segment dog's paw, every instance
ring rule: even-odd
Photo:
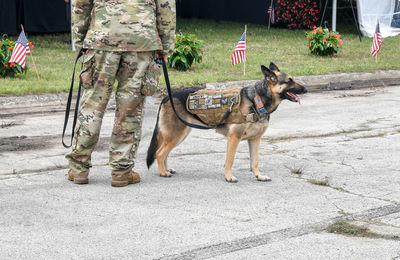
[[[231,179],[227,179],[226,177],[226,181],[232,183],[237,183],[238,181],[238,179],[236,177],[232,176]]]
[[[272,181],[272,179],[267,176],[258,175],[257,177],[256,175],[256,177],[258,181],[267,182]]]
[[[171,174],[176,174],[176,171],[174,169],[170,168],[171,169],[167,169],[167,173],[168,172]]]
[[[159,177],[171,177],[172,176],[170,172],[166,171],[168,172],[158,174],[161,176]]]

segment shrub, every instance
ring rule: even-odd
[[[311,29],[319,20],[319,12],[316,0],[295,0],[297,1],[289,0],[277,0],[276,7],[276,13],[277,21],[280,21],[286,23],[288,28],[304,28]]]
[[[13,77],[18,73],[25,73],[27,70],[27,65],[24,70],[20,65],[13,62],[9,63],[15,44],[15,42],[7,39],[2,39],[0,42],[0,77],[6,78],[4,77]],[[30,41],[29,45],[32,50],[34,47]]]
[[[314,29],[306,34],[308,41],[308,46],[311,53],[315,55],[324,56],[337,54],[338,52],[342,51],[342,46],[343,42],[339,33],[333,31],[329,31],[329,29],[323,29],[320,27],[315,27],[314,25]]]
[[[204,49],[203,45],[203,41],[200,40],[193,34],[186,35],[179,33],[176,36],[174,53],[168,58],[168,65],[173,68],[175,68],[180,71],[185,71],[191,67],[194,62],[201,63],[202,61]]]

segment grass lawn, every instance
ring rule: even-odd
[[[342,35],[344,51],[333,57],[317,57],[309,54],[303,30],[272,29],[268,31],[266,26],[250,24],[247,25],[247,52],[246,75],[243,75],[243,64],[231,66],[231,56],[234,48],[244,30],[244,24],[228,22],[216,22],[205,20],[187,20],[180,19],[177,26],[177,30],[186,33],[195,33],[199,39],[204,40],[205,52],[203,63],[194,65],[188,72],[181,72],[170,70],[171,83],[176,86],[186,86],[209,82],[218,82],[261,78],[260,64],[268,65],[270,61],[274,62],[284,71],[295,76],[303,75],[330,74],[344,72],[358,72],[382,69],[400,69],[400,36],[384,38],[381,50],[378,55],[378,63],[369,54],[373,39],[364,37],[360,43],[353,25],[338,26],[338,30]],[[71,52],[70,41],[70,34],[53,34],[49,35],[28,35],[28,39],[36,46],[33,52],[40,76],[42,81],[37,80],[30,57],[28,57],[28,62],[31,68],[27,74],[19,76],[13,79],[0,79],[0,94],[17,94],[59,92],[68,90],[76,53]]]

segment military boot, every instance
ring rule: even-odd
[[[135,184],[140,182],[140,175],[136,172],[131,171],[128,175],[124,176],[115,176],[113,173],[112,177],[112,181],[111,185],[114,187],[123,187],[128,185],[129,184]]]
[[[81,174],[76,174],[71,170],[69,170],[68,175],[68,180],[72,181],[76,184],[88,184],[88,172],[80,173]]]

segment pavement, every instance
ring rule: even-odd
[[[149,97],[146,102],[142,139],[135,168],[142,175],[141,183],[121,188],[112,188],[107,149],[113,121],[113,102],[105,115],[100,140],[93,155],[93,164],[88,185],[78,186],[66,180],[67,164],[64,156],[69,151],[61,146],[61,131],[64,118],[65,94],[34,95],[19,97],[1,96],[0,104],[0,259],[298,259],[400,259],[400,113],[400,73],[396,71],[302,77],[295,77],[309,88],[310,92],[302,97],[302,106],[285,100],[271,117],[270,126],[262,140],[260,151],[260,170],[272,178],[272,182],[259,182],[249,171],[249,157],[247,143],[240,143],[232,171],[239,180],[236,184],[224,182],[225,139],[211,130],[193,130],[190,136],[172,152],[168,164],[178,172],[171,178],[159,178],[155,165],[147,171],[145,157],[153,129],[160,97]],[[348,223],[369,231],[358,235],[354,232],[328,231],[334,223]],[[208,83],[207,87],[224,87],[246,85],[252,81],[224,83]]]

